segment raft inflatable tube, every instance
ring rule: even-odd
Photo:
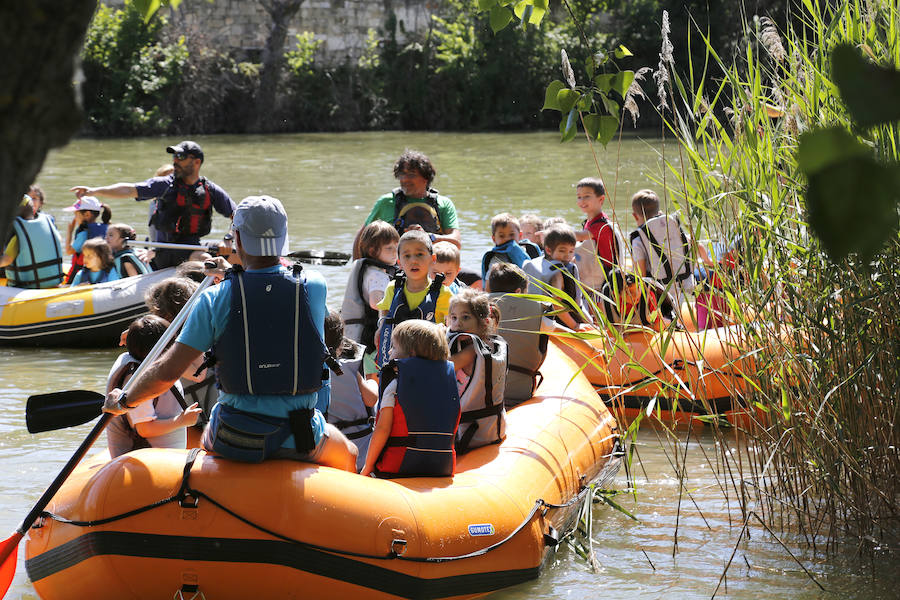
[[[576,364],[552,343],[545,362],[547,375],[534,397],[509,411],[506,441],[472,451],[458,458],[457,473],[451,478],[377,479],[296,461],[272,460],[255,466],[213,457],[201,451],[143,449],[110,461],[104,452],[78,468],[60,490],[36,528],[30,530],[25,552],[28,575],[40,597],[49,600],[189,597],[200,592],[207,599],[246,598],[472,598],[537,577],[562,534],[574,527],[582,501],[590,501],[591,484],[605,485],[616,473],[620,460],[617,423],[584,376],[577,374]]]
[[[68,347],[95,347],[115,345],[122,331],[137,317],[147,313],[143,296],[152,285],[174,274],[174,269],[170,268],[146,274],[94,285],[35,290],[0,286],[0,345],[11,346]]]
[[[748,389],[748,378],[755,372],[754,352],[750,352],[738,326],[697,331],[669,330],[657,332],[644,328],[627,330],[619,343],[607,335],[586,342],[561,339],[567,355],[584,368],[583,372],[594,386],[598,394],[621,420],[629,423],[650,406],[663,421],[685,423],[698,416],[719,415],[733,425],[745,424],[750,416],[749,410],[742,400]]]

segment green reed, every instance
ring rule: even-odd
[[[717,458],[717,471],[723,475],[723,492],[737,500],[742,513],[803,534],[814,548],[852,539],[862,551],[900,543],[900,432],[897,428],[900,396],[895,389],[900,371],[900,242],[895,235],[870,262],[851,257],[835,264],[827,257],[808,226],[804,193],[806,184],[795,159],[799,134],[813,127],[851,124],[830,74],[830,52],[838,43],[853,43],[878,64],[900,69],[899,15],[895,2],[846,1],[835,7],[804,0],[787,31],[779,31],[772,22],[761,18],[746,23],[747,49],[738,60],[729,63],[706,42],[707,65],[668,65],[668,106],[662,110],[667,134],[680,141],[681,166],[668,162],[665,186],[667,210],[682,209],[696,233],[723,240],[742,239],[738,252],[741,266],[724,277],[728,302],[741,335],[741,347],[754,354],[753,386],[743,394],[747,403],[756,408],[750,425],[733,432],[714,427],[724,447],[738,448]],[[899,160],[897,125],[879,127],[857,134],[885,161]],[[704,89],[699,73],[715,66],[725,74],[718,86]],[[846,198],[865,211],[865,198]]]

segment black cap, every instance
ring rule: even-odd
[[[204,159],[204,154],[202,148],[196,143],[190,140],[186,140],[174,146],[170,146],[166,148],[167,152],[171,154],[184,153],[199,158],[202,162]]]

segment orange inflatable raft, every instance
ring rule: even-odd
[[[547,374],[534,398],[508,411],[507,438],[502,444],[479,448],[460,457],[455,477],[381,480],[299,462],[270,461],[254,466],[215,458],[199,451],[143,449],[110,461],[101,454],[79,467],[48,506],[49,513],[30,531],[26,549],[27,572],[39,596],[49,600],[190,597],[200,591],[209,600],[232,598],[471,598],[536,577],[559,537],[574,525],[580,502],[588,496],[591,483],[605,484],[619,468],[617,423],[584,376],[575,374],[578,366],[552,343],[544,367]]]
[[[584,365],[583,371],[600,396],[623,421],[629,422],[652,404],[653,412],[663,420],[671,422],[686,422],[695,416],[720,415],[733,424],[739,424],[750,415],[742,400],[748,390],[749,380],[755,372],[754,352],[750,349],[738,326],[698,331],[668,330],[657,332],[644,328],[630,328],[617,339],[612,335],[603,335],[588,342],[565,340],[565,352],[580,365]]]

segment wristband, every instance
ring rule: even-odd
[[[137,406],[131,406],[126,403],[127,396],[126,394],[122,394],[117,401],[116,405],[120,408],[127,411],[132,409]]]

